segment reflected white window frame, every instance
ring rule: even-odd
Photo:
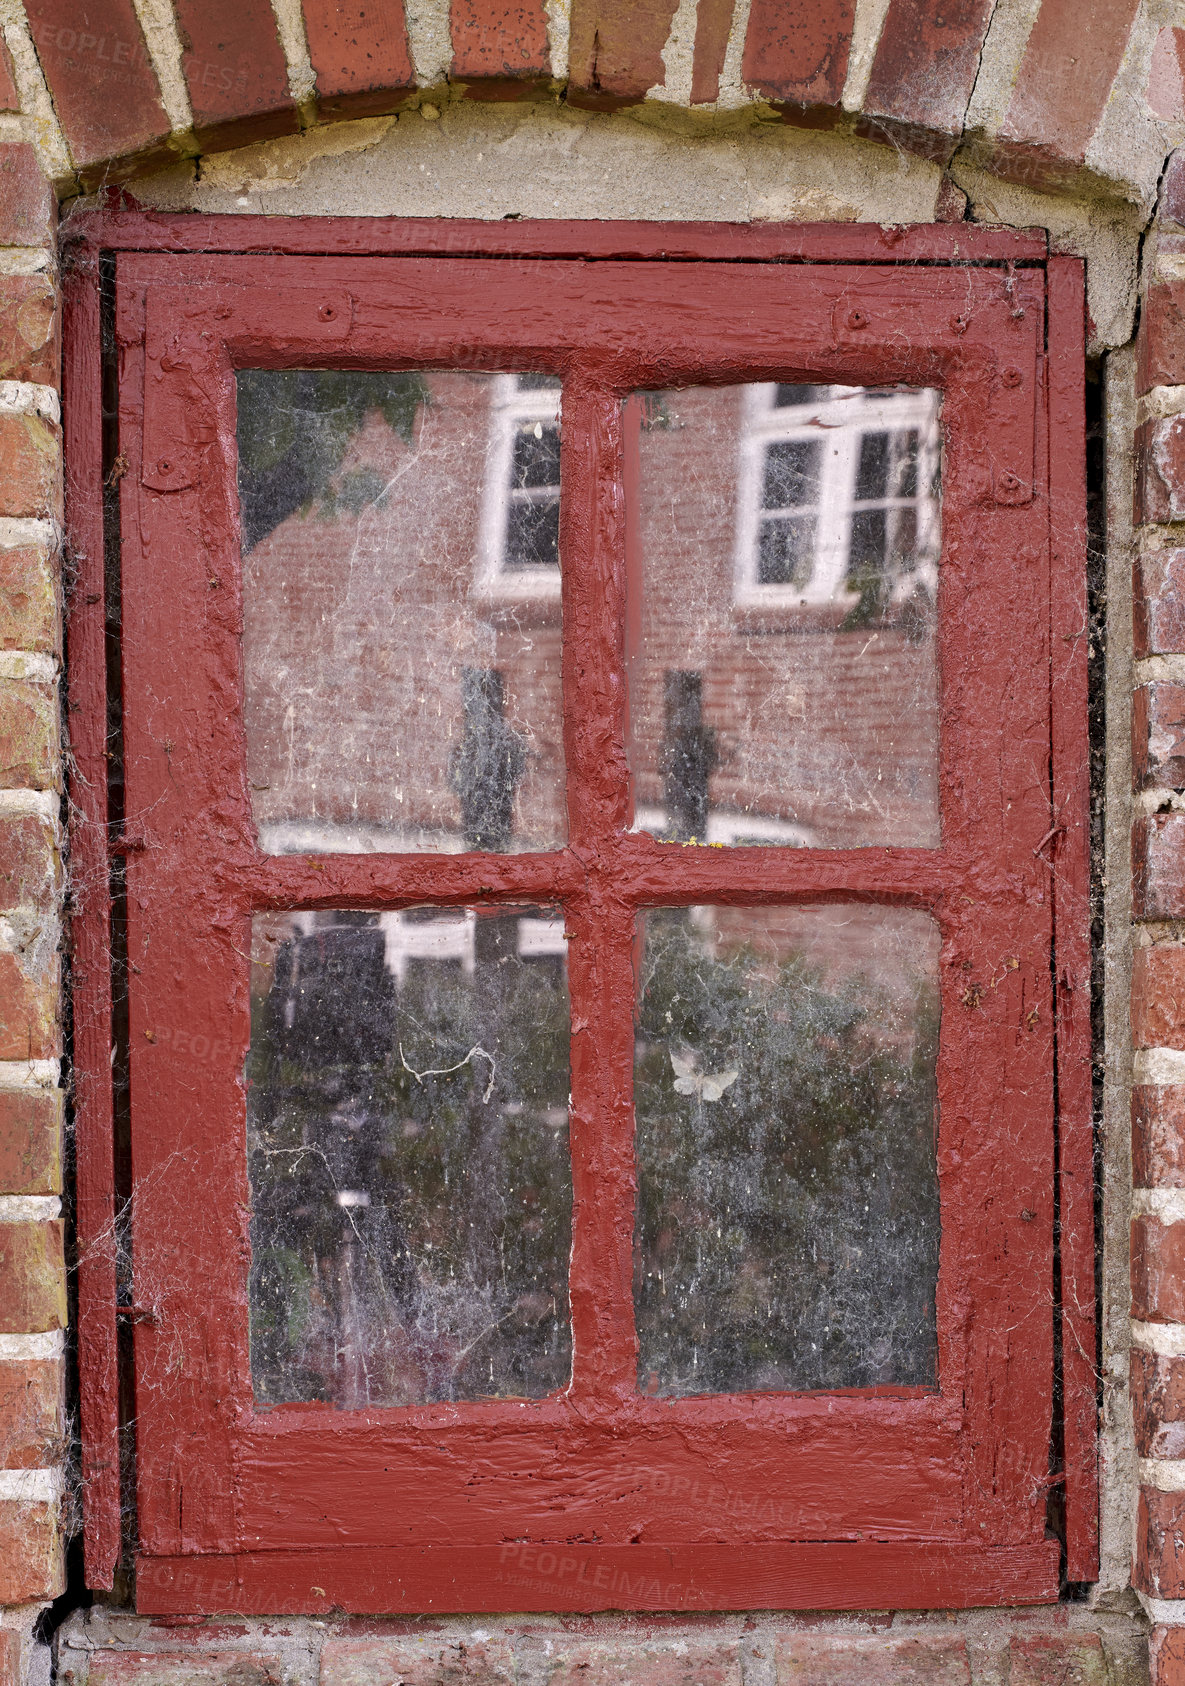
[[[409,920],[402,911],[385,911],[379,914],[377,922],[383,933],[386,969],[401,989],[405,984],[409,960],[460,961],[465,976],[475,975],[477,913],[472,909],[441,911],[429,920]],[[517,952],[524,960],[567,955],[564,918],[527,914],[518,918]]]
[[[857,604],[860,595],[846,586],[853,514],[863,508],[915,508],[917,512],[916,567],[894,584],[893,597],[907,596],[917,582],[936,589],[940,536],[940,509],[932,493],[940,450],[939,391],[924,389],[885,393],[838,385],[822,388],[823,396],[803,405],[777,405],[778,382],[748,384],[744,393],[737,482],[737,515],[734,558],[734,601],[741,605],[800,607],[830,605],[845,609]],[[759,553],[767,447],[782,440],[823,443],[818,504],[800,506],[817,519],[810,574],[802,584],[764,583],[759,580]],[[855,500],[861,440],[868,433],[897,432],[912,428],[919,432],[917,496]]]
[[[518,374],[498,374],[491,383],[490,427],[487,439],[478,544],[478,588],[483,594],[504,598],[557,599],[561,594],[559,565],[516,570],[506,568],[507,533],[511,507],[517,501],[513,481],[515,437],[524,424],[559,426],[561,407],[560,387],[521,388]]]
[[[816,831],[795,821],[787,821],[769,816],[709,808],[707,833],[699,841],[706,845],[718,845],[728,847],[745,846],[815,847]],[[637,804],[630,833],[648,833],[657,837],[665,832],[668,821],[667,810],[656,804]]]

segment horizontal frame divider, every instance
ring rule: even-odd
[[[595,878],[611,880],[615,896],[636,906],[691,905],[699,902],[749,906],[841,901],[933,907],[963,892],[980,902],[997,899],[1000,886],[976,886],[968,869],[943,850],[879,848],[822,850],[666,844],[639,834],[628,834],[595,854],[576,849],[536,854],[258,856],[228,873],[244,901],[261,909],[357,907],[374,910],[404,906],[563,900],[586,892]]]
[[[137,1605],[142,1614],[317,1613],[344,1606],[358,1613],[522,1611],[813,1609],[968,1607],[998,1602],[1051,1603],[1058,1599],[1058,1542],[1051,1539],[1034,1544],[990,1549],[944,1544],[866,1541],[733,1544],[540,1545],[510,1542],[497,1546],[350,1547],[213,1556],[138,1558]]]

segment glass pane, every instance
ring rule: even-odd
[[[871,845],[936,846],[940,840],[938,789],[939,711],[935,632],[939,542],[940,397],[937,392],[756,383],[635,395],[626,415],[638,456],[630,575],[638,601],[629,675],[636,828],[675,841],[851,847]],[[672,691],[699,701],[672,709]]]
[[[915,911],[840,905],[783,909],[659,909],[640,915],[635,1087],[639,1197],[635,1247],[635,1293],[641,1391],[667,1396],[722,1392],[936,1384],[935,1302],[940,1233],[935,1138],[939,933],[931,916]]]
[[[538,850],[562,846],[567,837],[562,742],[559,581],[559,385],[549,376],[438,372],[247,370],[238,373],[239,492],[243,540],[245,720],[253,811],[263,852]]]
[[[523,907],[490,914],[450,907],[385,913],[267,914],[254,918],[248,1104],[249,1169],[252,1194],[251,1359],[256,1399],[262,1404],[323,1400],[345,1408],[504,1396],[541,1397],[568,1385],[571,1349],[567,1281],[572,1198],[568,1145],[568,1006],[564,925],[556,909]]]

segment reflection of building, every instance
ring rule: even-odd
[[[637,825],[663,836],[722,843],[931,844],[937,841],[937,687],[933,645],[937,536],[937,394],[763,384],[642,395],[627,403],[627,560],[634,603],[629,678]],[[268,850],[550,848],[565,841],[560,679],[558,386],[544,376],[426,374],[412,424],[403,434],[373,409],[336,458],[324,456],[317,493],[257,540],[245,557],[247,720],[254,804]]]

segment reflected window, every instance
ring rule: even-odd
[[[767,384],[676,388],[630,395],[625,416],[638,467],[627,485],[627,572],[634,616],[627,666],[635,828],[667,841],[790,847],[936,846],[939,842],[939,693],[937,659],[938,393]],[[740,588],[734,547],[742,539]]]
[[[464,371],[243,370],[238,373],[238,484],[243,542],[245,727],[252,806],[260,848],[266,854],[541,850],[563,845],[566,833],[561,715],[558,537],[558,383],[552,377]],[[553,582],[554,603],[544,628],[525,603],[506,605],[475,589],[475,558],[485,554],[497,579]]]
[[[881,613],[923,589],[934,591],[938,557],[938,394],[924,391],[758,383],[747,388],[739,467],[735,592],[738,602],[839,606]]]
[[[560,419],[561,383],[558,377],[532,373],[500,375],[491,384],[491,409],[482,518],[481,582],[488,590],[505,595],[559,595]]]

